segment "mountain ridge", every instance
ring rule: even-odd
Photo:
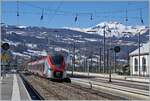
[[[114,21],[105,22],[107,21],[103,22],[102,22],[98,24],[97,24],[94,26],[86,28],[76,28],[78,27],[74,28],[68,27],[63,27],[67,29],[79,31],[91,34],[97,34],[103,36],[104,31],[104,27],[106,32],[106,37],[111,37],[113,36],[121,38],[122,37],[131,37],[136,35],[140,32],[142,34],[146,33],[148,30],[148,28],[147,27],[142,25],[130,26],[122,25],[124,24]]]

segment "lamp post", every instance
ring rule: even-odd
[[[109,67],[108,69],[109,65],[109,49],[107,49],[107,60],[106,58],[107,62],[107,74],[109,71],[108,72]]]
[[[73,73],[75,68],[75,42],[74,40],[73,47],[73,62],[72,71],[72,75],[73,77]]]

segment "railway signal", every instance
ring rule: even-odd
[[[115,73],[116,71],[116,53],[119,53],[120,51],[120,46],[115,46],[114,49],[114,53],[115,51],[114,55],[115,61],[114,60],[115,64]]]
[[[121,52],[120,51],[120,46],[115,46],[114,49],[115,53]]]
[[[2,46],[1,46],[3,50],[7,51],[10,47],[8,43],[3,43]]]
[[[116,53],[119,53],[121,49],[120,46],[116,46],[113,48],[111,48],[109,49],[115,52],[115,69],[116,67]],[[109,75],[109,82],[111,82],[111,68],[110,66]]]
[[[2,70],[6,71],[9,67],[8,68],[9,63],[9,59],[10,59],[9,55],[8,51],[9,52],[8,50],[10,47],[8,43],[3,43],[1,46],[2,50],[1,57],[1,62]]]
[[[9,56],[8,53],[4,52],[2,54],[1,60],[2,58],[2,62],[7,62],[9,60]]]

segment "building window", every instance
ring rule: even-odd
[[[135,57],[134,61],[134,65],[135,71],[138,71],[138,61]]]
[[[146,60],[143,56],[142,61],[142,71],[144,71],[145,73],[146,69]]]

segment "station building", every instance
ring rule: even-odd
[[[139,66],[139,48],[135,50],[129,54],[130,58],[130,71],[131,75],[142,76],[149,76],[150,71],[149,73],[150,65],[150,42],[149,42],[145,44],[143,44],[140,48],[140,69]]]

